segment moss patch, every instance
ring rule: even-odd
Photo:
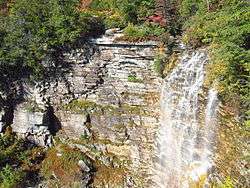
[[[173,53],[168,59],[166,63],[165,62],[165,66],[163,72],[164,77],[165,77],[170,73],[171,73],[174,68],[176,67],[179,62],[178,55],[175,53]]]
[[[44,160],[42,164],[41,173],[44,178],[52,185],[57,186],[71,186],[76,182],[82,181],[81,180],[83,175],[81,170],[78,164],[79,160],[87,161],[86,160],[86,156],[78,150],[70,148],[70,147],[64,144],[60,144],[50,149],[49,149]]]
[[[89,109],[93,109],[97,107],[98,105],[94,102],[86,100],[82,100],[78,99],[79,100],[74,100],[72,101],[68,104],[62,107],[66,110],[76,112],[83,112]]]
[[[139,83],[143,83],[143,80],[139,78],[138,78],[134,75],[129,75],[128,78],[129,83],[130,82]]]
[[[120,188],[124,187],[124,185],[126,174],[126,170],[125,170],[122,168],[111,168],[104,165],[99,165],[99,163],[96,167],[97,172],[96,173],[94,179],[93,186],[96,187],[104,187],[108,185],[108,187],[115,187],[117,188],[122,187]]]

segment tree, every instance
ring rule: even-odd
[[[67,46],[74,43],[77,39],[87,32],[89,23],[87,19],[82,18],[78,9],[78,0],[63,1],[59,0],[15,0],[9,8],[7,14],[0,14],[0,91],[1,98],[6,100],[3,105],[0,100],[0,105],[4,107],[7,103],[7,100],[14,102],[20,93],[17,88],[22,88],[21,81],[25,78],[40,78],[44,71],[45,67],[43,61],[45,57],[50,55],[57,56],[55,54],[62,51]]]
[[[39,1],[35,0],[16,0],[7,18],[5,18],[6,28],[5,33],[7,34],[2,38],[3,42],[1,49],[1,55],[0,63],[17,64],[21,66],[27,66],[34,70],[41,66],[40,62],[48,52],[49,50],[54,49],[75,41],[84,29],[79,21],[80,14],[77,10],[78,0],[65,1],[55,0],[43,0]]]

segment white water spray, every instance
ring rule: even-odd
[[[191,183],[199,181],[202,176],[206,176],[208,171],[212,166],[213,141],[215,136],[216,114],[218,103],[216,90],[209,90],[207,105],[205,111],[205,118],[199,101],[199,95],[202,91],[202,87],[205,75],[205,66],[208,60],[206,54],[201,51],[198,51],[191,54],[186,53],[181,59],[180,62],[170,75],[164,80],[161,97],[161,124],[158,135],[157,144],[157,149],[155,166],[154,171],[154,181],[157,188],[181,188],[190,187]]]

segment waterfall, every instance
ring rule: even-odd
[[[203,91],[203,83],[205,75],[205,66],[208,61],[206,53],[201,50],[191,53],[185,52],[176,68],[172,72],[169,76],[164,79],[161,96],[161,125],[158,132],[156,151],[156,158],[154,170],[154,182],[158,185],[154,187],[167,188],[182,188],[189,187],[192,183],[200,181],[202,178],[207,176],[207,172],[212,166],[212,159],[211,159],[213,151],[216,126],[216,112],[218,104],[217,94],[215,90],[211,89],[208,93],[207,100],[207,104],[202,106],[200,99],[200,95]]]

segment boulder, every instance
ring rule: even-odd
[[[79,160],[78,165],[81,169],[81,170],[85,172],[89,172],[91,170],[88,166],[83,160]]]

